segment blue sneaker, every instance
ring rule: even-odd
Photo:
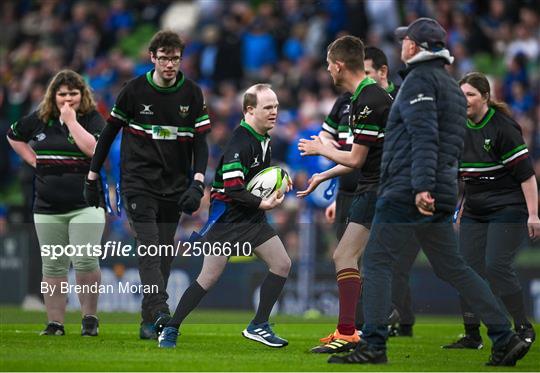
[[[247,328],[242,331],[242,335],[246,338],[256,341],[271,347],[278,348],[284,347],[288,345],[288,341],[276,335],[271,328],[268,322],[264,322],[266,323],[256,324],[250,323]]]
[[[161,312],[157,314],[157,316],[156,320],[153,325],[155,331],[157,335],[158,337],[162,331],[166,326],[171,319],[171,315]]]
[[[177,336],[178,338],[179,333],[178,329],[174,327],[165,327],[159,335],[158,340],[158,347],[161,348],[175,348],[176,346]]]
[[[157,338],[157,334],[154,327],[154,323],[141,323],[140,328],[140,339],[147,340],[156,340]]]

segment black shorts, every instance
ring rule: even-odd
[[[350,208],[348,222],[353,222],[364,226],[369,229],[371,228],[371,223],[375,214],[375,207],[377,199],[377,191],[369,191],[358,194],[355,198]]]
[[[216,243],[217,242],[222,244],[227,243],[233,246],[237,244],[241,246],[248,242],[253,250],[254,249],[278,234],[267,221],[264,211],[258,210],[243,209],[238,206],[233,206],[226,210],[224,214],[220,217],[204,236],[204,242]]]
[[[337,239],[340,240],[345,230],[348,221],[350,209],[351,206],[358,193],[352,192],[346,192],[339,190],[336,199],[336,212],[334,226],[335,224]]]

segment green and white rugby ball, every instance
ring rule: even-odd
[[[263,199],[267,198],[276,191],[280,191],[281,193],[285,193],[287,189],[287,185],[291,183],[291,179],[287,172],[278,166],[273,166],[262,170],[250,180],[247,186],[247,190],[251,193]]]

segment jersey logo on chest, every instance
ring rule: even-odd
[[[483,149],[487,152],[490,152],[493,146],[493,143],[491,139],[484,139]]]
[[[47,137],[45,133],[42,132],[35,136],[35,140],[38,141],[42,141]]]
[[[258,161],[259,155],[255,155],[254,158],[253,162],[250,166],[250,168],[253,168],[259,166],[260,164],[259,159]]]
[[[184,105],[180,105],[179,108],[179,113],[180,117],[185,118],[189,115],[189,105],[183,106]]]
[[[359,118],[366,118],[371,114],[373,110],[372,110],[367,106],[364,107],[364,108],[358,115]]]
[[[169,126],[163,126],[155,125],[153,126],[152,127],[152,138],[158,140],[176,140],[177,136],[177,127]]]
[[[151,106],[153,106],[153,104],[145,105],[147,104],[140,104],[143,106],[143,110],[140,111],[140,114],[145,115],[152,115],[155,113],[151,110]]]

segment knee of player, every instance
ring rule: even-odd
[[[62,263],[46,262],[45,261],[42,265],[42,272],[43,276],[48,277],[65,277],[68,275],[69,267],[69,262],[66,267],[66,265]]]
[[[346,258],[346,256],[343,250],[335,250],[333,253],[332,258],[334,262],[334,263],[338,263]]]
[[[210,273],[200,273],[196,280],[202,288],[206,290],[206,291],[210,290],[220,278],[220,274]]]
[[[282,268],[285,274],[288,275],[290,271],[292,264],[292,263],[291,259],[287,256],[283,261]]]
[[[100,269],[99,262],[99,258],[97,257],[82,257],[75,261],[74,259],[73,264],[73,266],[76,272],[79,273],[89,273],[97,271]]]
[[[291,266],[292,264],[291,259],[287,256],[285,256],[285,257],[271,267],[270,270],[277,275],[284,277],[287,277],[290,271]]]

